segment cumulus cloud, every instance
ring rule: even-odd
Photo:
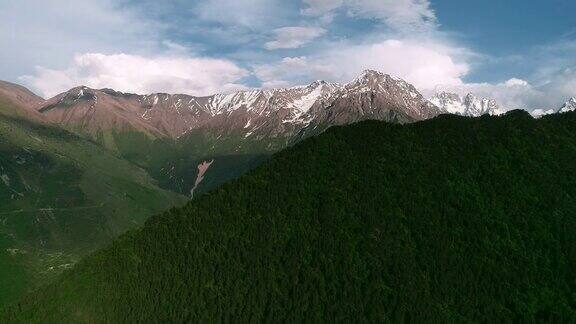
[[[111,87],[122,91],[144,93],[160,91],[205,94],[242,88],[245,80],[255,87],[259,80],[264,87],[277,87],[306,83],[316,79],[347,83],[365,69],[374,69],[401,77],[417,86],[424,95],[430,95],[440,87],[496,98],[506,108],[539,108],[558,107],[568,98],[576,95],[576,41],[566,39],[537,47],[506,59],[492,58],[488,60],[459,45],[458,41],[441,31],[431,0],[235,0],[161,1],[83,0],[81,4],[74,0],[2,0],[0,4],[0,43],[5,45],[0,52],[0,78],[17,82],[19,75],[29,75],[20,79],[47,97],[83,83],[94,88]],[[498,83],[466,83],[475,69],[481,69],[490,64],[489,74],[498,74]],[[509,77],[492,71],[514,71]],[[240,68],[251,66],[251,71]],[[256,78],[249,78],[252,71]]]
[[[255,70],[257,76],[266,84],[292,83],[297,84],[305,80],[318,79],[326,79],[330,81],[347,82],[353,79],[364,69],[374,69],[403,78],[421,89],[433,89],[440,85],[447,85],[458,86],[463,84],[462,79],[469,71],[469,67],[464,60],[460,61],[455,57],[463,55],[461,51],[446,45],[432,44],[408,40],[388,40],[377,43],[364,45],[336,45],[315,56],[305,57],[286,58],[275,64],[258,65]]]
[[[325,29],[318,27],[288,27],[280,28],[273,31],[276,35],[276,40],[265,43],[265,48],[269,50],[282,49],[293,49],[301,47],[306,44],[319,37],[326,33]]]
[[[521,79],[515,78],[513,78],[508,80],[502,85],[505,85],[507,87],[524,86],[524,87],[529,85],[530,84],[526,81]]]
[[[574,54],[576,54],[576,42],[567,41],[560,44],[552,44],[537,48],[530,52],[523,55],[519,60],[521,64],[530,66],[531,70],[526,80],[518,78],[512,78],[502,82],[492,83],[468,83],[455,87],[447,86],[439,88],[461,94],[471,92],[479,95],[496,99],[506,110],[519,109],[533,110],[538,109],[546,111],[550,109],[556,110],[570,98],[576,96],[576,70],[570,67],[576,66],[576,61]]]
[[[432,96],[440,87],[464,94],[472,92],[478,95],[496,99],[504,109],[557,109],[569,98],[576,96],[576,41],[567,39],[536,47],[513,58],[490,58],[463,47],[438,30],[435,14],[428,1],[412,0],[391,1],[381,0],[306,0],[308,7],[302,11],[304,15],[318,17],[324,15],[345,14],[350,17],[372,18],[393,28],[379,35],[377,31],[369,37],[356,37],[332,44],[324,42],[311,51],[301,52],[273,63],[258,65],[255,69],[255,73],[265,86],[301,84],[316,79],[325,79],[330,81],[347,82],[353,78],[362,70],[368,68],[399,76],[414,84],[426,96]],[[466,81],[473,69],[483,69],[486,65],[501,66],[503,71],[519,71],[522,77],[513,77],[516,72],[501,81],[488,83]]]
[[[484,90],[486,94],[496,98],[508,109],[519,108],[530,110],[535,109],[557,109],[570,98],[576,96],[576,60],[576,41],[566,39],[535,47],[529,51],[523,53],[509,64],[520,66],[526,70],[526,81],[514,78],[502,83],[478,86],[478,84],[472,84],[472,90],[479,91],[478,87]]]
[[[255,73],[265,86],[276,84],[297,84],[315,79],[326,79],[330,81],[348,82],[365,69],[373,69],[401,77],[413,84],[424,92],[432,92],[438,85],[459,86],[464,84],[463,79],[470,71],[469,58],[476,56],[473,52],[449,41],[437,28],[437,19],[429,0],[304,0],[305,7],[302,11],[302,15],[310,17],[329,17],[340,14],[352,19],[356,18],[369,19],[389,27],[386,33],[376,33],[367,38],[358,37],[335,43],[325,43],[305,56],[287,57],[275,63],[259,65],[255,68]]]
[[[457,85],[462,83],[461,78],[468,73],[470,67],[464,62],[458,62],[456,58],[459,54],[457,50],[449,46],[433,43],[420,42],[408,40],[397,40],[393,39],[373,44],[353,46],[335,53],[327,53],[325,59],[333,65],[335,71],[342,70],[342,72],[338,72],[342,78],[350,78],[351,74],[355,74],[366,68],[379,70],[403,78],[417,87],[423,89],[430,89],[439,84],[448,84]]]
[[[119,91],[146,94],[156,92],[179,93],[194,95],[207,95],[222,91],[226,92],[246,88],[238,82],[248,75],[247,71],[227,60],[197,57],[193,58],[161,57],[149,58],[140,56],[121,54],[109,55],[88,53],[76,56],[66,69],[58,70],[38,67],[35,75],[26,76],[21,79],[31,85],[45,97],[50,97],[79,85],[84,85],[94,88],[112,88]]]
[[[460,86],[451,86],[439,87],[435,90],[453,92],[462,95],[469,93],[473,93],[479,96],[495,99],[499,104],[503,110],[522,109],[530,111],[536,110],[547,111],[551,109],[556,110],[570,98],[576,96],[576,76],[571,73],[556,76],[549,83],[534,85],[524,80],[513,78],[501,83],[467,83]]]

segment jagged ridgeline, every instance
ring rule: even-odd
[[[126,234],[112,245],[84,260],[54,283],[24,298],[20,303],[2,310],[0,322],[210,322],[214,321],[261,322],[339,321],[476,322],[567,322],[576,321],[576,234],[576,112],[533,119],[527,113],[517,111],[498,117],[471,118],[447,116],[404,126],[372,121],[334,128],[284,151],[246,175],[180,208],[150,219],[142,229]]]
[[[321,81],[317,81],[305,86],[262,90],[258,89],[200,97],[178,94],[162,94],[140,95],[119,92],[109,89],[92,89],[85,87],[77,87],[40,103],[35,111],[48,121],[93,141],[146,170],[162,188],[188,195],[193,187],[197,193],[209,191],[230,180],[242,175],[272,154],[304,138],[320,133],[330,126],[346,124],[368,119],[374,119],[402,123],[407,123],[434,117],[445,111],[428,102],[414,87],[403,80],[375,71],[367,70],[350,83],[342,85]],[[196,186],[197,165],[214,160],[206,179]]]

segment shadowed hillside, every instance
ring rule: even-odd
[[[128,233],[112,245],[84,260],[54,283],[26,297],[18,304],[3,310],[1,322],[186,322],[241,321],[268,322],[331,321],[489,322],[576,321],[576,284],[573,273],[576,263],[576,114],[570,113],[533,120],[527,113],[515,111],[501,117],[465,118],[445,115],[429,121],[403,126],[371,121],[333,129],[281,152],[255,170],[181,208],[150,219],[144,228]]]
[[[23,112],[21,108],[0,100],[0,288],[0,307],[16,300],[26,291],[39,284],[46,282],[74,264],[79,258],[108,243],[114,238],[128,230],[143,224],[147,217],[184,202],[185,198],[174,193],[160,189],[146,172],[134,165],[113,155],[95,144],[63,130],[49,126],[32,118],[25,120],[13,112]]]

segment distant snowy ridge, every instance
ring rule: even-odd
[[[560,108],[558,112],[562,113],[565,112],[575,111],[576,109],[576,97],[572,97]]]
[[[539,118],[548,115],[558,113],[564,113],[574,111],[576,111],[576,97],[572,97],[558,109],[536,109],[531,112],[532,116],[536,117],[534,118]]]
[[[500,115],[502,112],[497,102],[493,99],[477,97],[475,94],[470,93],[463,97],[456,93],[440,92],[432,97],[429,101],[433,104],[449,113],[470,117],[477,117],[488,114],[489,115]]]

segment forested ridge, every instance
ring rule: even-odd
[[[550,116],[535,121],[526,112],[515,111],[499,117],[464,118],[449,115],[405,126],[372,121],[331,129],[279,153],[258,168],[184,206],[151,218],[142,229],[127,233],[110,246],[81,261],[58,280],[0,312],[0,322],[116,322],[213,322],[217,321],[252,322],[377,322],[384,321],[435,322],[576,322],[576,145],[576,112]]]

